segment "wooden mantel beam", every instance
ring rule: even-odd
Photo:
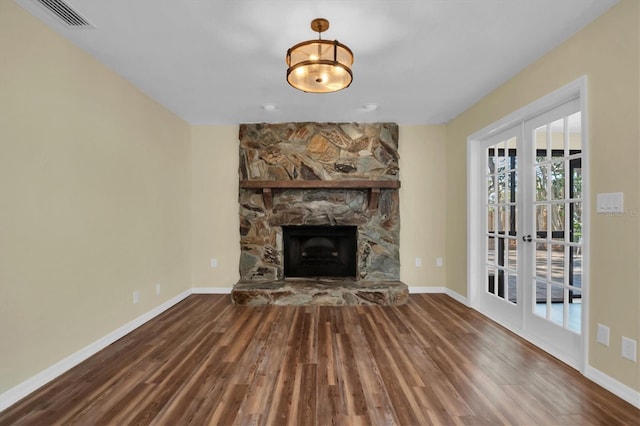
[[[240,180],[240,188],[245,189],[261,189],[263,194],[263,198],[266,209],[271,209],[273,204],[272,189],[279,189],[363,189],[368,190],[369,196],[368,208],[371,210],[377,209],[380,192],[381,189],[397,189],[401,186],[400,181],[374,180],[339,180],[335,181],[321,180],[292,180],[288,181],[260,180]]]
[[[365,189],[376,188],[395,189],[400,188],[400,181],[376,180],[338,180],[334,181],[324,180],[293,180],[287,181],[281,180],[240,180],[240,188],[267,188],[290,189]]]

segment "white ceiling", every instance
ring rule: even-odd
[[[333,121],[344,122],[392,121],[403,124],[433,124],[446,123],[615,4],[616,0],[314,0],[67,0],[68,4],[94,25],[92,29],[71,29],[51,15],[34,0],[15,0],[53,29],[121,75],[149,96],[192,124],[235,124],[243,122]],[[331,94],[307,94],[293,89],[286,81],[285,53],[293,44],[318,37],[310,28],[310,21],[318,17],[329,19],[331,27],[322,38],[337,39],[354,51],[354,80],[350,88]],[[276,106],[271,112],[265,109],[267,105]],[[374,104],[377,109],[363,107]]]

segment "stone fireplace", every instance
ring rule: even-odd
[[[399,281],[399,233],[398,126],[392,123],[357,124],[353,123],[286,123],[282,124],[244,124],[239,127],[240,148],[239,193],[241,258],[239,266],[240,280],[231,292],[234,302],[240,304],[401,304],[408,300],[407,286]]]

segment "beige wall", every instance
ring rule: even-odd
[[[238,266],[240,253],[239,246],[238,173],[238,126],[193,126],[192,131],[192,188],[193,194],[192,227],[192,282],[194,287],[232,287],[239,279]],[[410,286],[445,286],[444,269],[435,267],[435,257],[444,257],[445,239],[444,233],[445,215],[444,201],[446,186],[442,178],[445,172],[445,137],[444,126],[399,126],[400,177],[402,184],[400,195],[401,221],[400,249],[401,263],[401,279]],[[424,260],[421,268],[415,268],[415,257],[420,257]],[[218,268],[211,269],[210,258],[218,258]]]
[[[445,262],[445,198],[448,184],[444,178],[446,170],[445,163],[445,126],[400,126],[399,152],[400,156],[400,213],[401,221],[400,244],[401,280],[410,286],[426,286],[445,287],[445,267],[436,267],[436,258],[441,257]],[[415,267],[415,257],[422,258],[422,267]]]
[[[192,188],[193,194],[192,213],[192,257],[191,262],[193,287],[214,287],[231,288],[239,279],[239,259],[240,255],[239,234],[238,176],[239,152],[238,126],[193,126],[192,131]],[[210,263],[211,258],[217,258],[218,268],[211,268]]]
[[[198,126],[192,128],[59,36],[12,2],[0,1],[0,272],[0,392],[5,391],[190,287],[230,287],[237,281],[239,248],[237,192],[238,126]],[[592,215],[591,310],[591,337],[598,321],[611,326],[612,344],[609,350],[591,341],[591,365],[638,390],[638,365],[619,358],[621,334],[639,340],[639,172],[638,1],[623,0],[614,9],[478,103],[447,126],[400,126],[401,182],[401,278],[411,286],[446,286],[466,296],[466,136],[586,73],[589,77],[589,120],[592,194],[608,191],[624,191],[626,214],[616,217]],[[132,291],[141,291],[141,303],[132,305]],[[435,258],[443,256],[446,268],[435,268]],[[218,258],[218,269],[208,266],[211,257]],[[415,268],[414,257],[422,257],[423,268]],[[153,294],[156,282],[162,284],[161,296]]]
[[[148,98],[131,85],[56,34],[11,1],[0,1],[0,214],[0,394],[189,288],[190,170],[189,125]],[[140,290],[140,304],[132,304],[132,291]],[[155,283],[161,283],[161,295],[155,296]]]
[[[0,46],[6,66],[0,67],[0,126],[1,168],[0,251],[3,261],[0,271],[0,392],[7,390],[190,287],[231,287],[238,279],[239,240],[238,207],[238,126],[188,126],[122,79],[67,42],[11,2],[1,2],[0,7]],[[444,286],[444,268],[435,268],[435,257],[444,256],[444,147],[444,126],[409,126],[400,128],[402,218],[402,278],[412,286]],[[141,302],[133,306],[132,291],[140,290]],[[414,257],[423,257],[423,268],[414,267]],[[161,283],[161,296],[155,296],[155,283]],[[210,268],[210,258],[218,259],[218,268]]]
[[[459,262],[447,262],[447,286],[458,293],[466,294],[467,273],[466,264],[466,137],[483,127],[586,74],[588,78],[588,121],[591,188],[590,268],[591,273],[589,339],[589,361],[592,366],[636,390],[640,390],[640,370],[638,364],[621,358],[621,335],[640,341],[640,199],[639,149],[640,133],[640,87],[639,2],[635,0],[621,0],[619,4],[564,43],[531,65],[511,80],[487,96],[447,125],[447,258],[458,256]],[[625,213],[618,216],[595,215],[595,194],[601,192],[624,192]],[[607,348],[595,342],[595,333],[598,322],[611,328],[611,346]]]

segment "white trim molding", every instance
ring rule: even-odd
[[[21,383],[0,394],[0,411],[4,410],[15,403],[90,357],[167,310],[192,294],[192,290],[188,289],[153,309],[88,345]]]
[[[462,304],[463,304],[468,307],[468,301],[467,297],[465,297],[454,291],[448,288],[445,288],[445,293],[450,297]]]
[[[231,294],[231,288],[211,287],[202,288],[198,287],[187,290],[94,342],[23,382],[0,394],[0,411],[4,410],[36,390],[106,347],[162,313],[183,300],[192,294]],[[584,376],[640,409],[640,393],[623,384],[592,367],[588,366]],[[443,293],[463,304],[468,305],[467,298],[445,287],[419,287],[413,286],[408,288],[411,294],[426,293]]]
[[[633,389],[593,367],[588,365],[585,372],[585,376],[590,380],[611,392],[622,399],[640,409],[640,392]]]
[[[194,287],[181,293],[169,300],[83,348],[49,367],[21,383],[0,394],[0,411],[4,410],[28,395],[95,354],[106,347],[162,313],[183,300],[193,294],[231,294],[232,287]],[[409,287],[410,293],[444,293],[466,305],[466,298],[444,287]]]
[[[229,287],[195,287],[191,289],[191,294],[231,294],[233,288]]]
[[[468,305],[467,298],[453,291],[446,287],[436,286],[410,286],[409,289],[410,294],[442,293],[446,294],[450,297],[462,304]]]
[[[409,286],[409,293],[412,294],[438,293],[443,293],[447,292],[445,287],[427,286]]]

